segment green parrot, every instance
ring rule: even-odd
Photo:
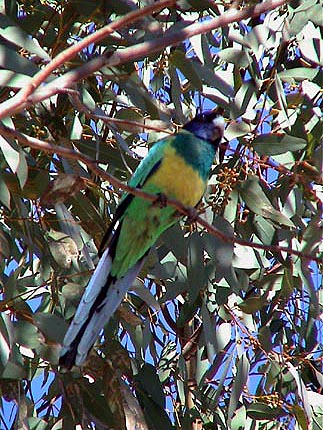
[[[73,320],[65,336],[60,356],[60,365],[69,369],[75,365],[82,365],[100,332],[119,306],[141,269],[147,254],[160,235],[179,220],[180,215],[175,208],[167,205],[167,197],[175,199],[188,206],[196,206],[204,194],[212,164],[224,132],[224,119],[218,111],[208,111],[198,115],[190,121],[177,133],[155,143],[146,157],[140,163],[129,182],[130,186],[139,188],[146,192],[166,197],[166,203],[164,207],[127,193],[122,198],[104,240],[106,248],[93,274],[77,309]]]

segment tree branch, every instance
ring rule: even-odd
[[[119,188],[138,197],[155,203],[159,199],[155,194],[151,194],[137,188],[132,187],[120,181],[99,167],[93,159],[79,152],[62,147],[54,145],[26,135],[1,124],[0,127],[0,133],[1,135],[17,139],[23,146],[27,146],[36,149],[52,154],[57,154],[63,157],[84,162],[91,171],[99,176],[103,179],[110,182],[114,187]],[[266,251],[279,253],[284,252],[290,255],[294,255],[307,260],[311,260],[319,264],[322,260],[318,257],[306,254],[291,248],[274,245],[265,245],[248,241],[232,236],[227,236],[200,216],[195,208],[184,205],[176,199],[171,198],[167,198],[167,205],[173,207],[184,216],[193,217],[196,222],[207,230],[212,235],[227,243],[236,244]]]
[[[69,61],[79,53],[90,45],[97,43],[112,33],[132,23],[142,19],[146,16],[150,15],[155,12],[167,7],[173,6],[176,4],[176,0],[161,0],[141,9],[132,11],[123,17],[109,24],[86,37],[74,45],[66,49],[55,57],[47,66],[35,75],[27,86],[19,91],[19,93],[11,99],[5,102],[0,105],[0,119],[22,109],[33,102],[29,101],[29,97],[51,74],[54,71],[65,63]]]
[[[22,90],[15,96],[0,105],[0,119],[6,117],[22,110],[28,106],[42,101],[56,94],[64,88],[71,88],[76,83],[104,67],[108,67],[117,66],[129,62],[135,61],[149,54],[158,52],[166,47],[175,45],[198,34],[202,34],[221,27],[225,27],[232,23],[260,15],[288,3],[289,0],[268,0],[266,1],[240,10],[230,9],[221,15],[213,19],[192,24],[183,29],[176,31],[169,31],[164,34],[162,38],[155,39],[109,53],[96,58],[90,61],[78,68],[72,70],[50,82],[50,83],[34,92],[37,87],[43,82],[50,73],[68,59],[93,42],[93,38],[98,33],[97,31],[89,41],[90,35],[79,43],[60,54],[60,59],[55,58],[45,69],[35,76],[30,84],[27,88]],[[132,22],[142,17],[147,8],[132,12],[123,18],[122,25],[129,21]],[[103,31],[94,39],[96,42],[112,32],[110,25],[101,30]],[[159,9],[174,2],[165,2],[156,3]],[[120,20],[115,23],[113,31],[116,29],[116,25],[120,25]],[[131,13],[131,19],[127,20]]]

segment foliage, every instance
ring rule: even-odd
[[[322,167],[322,117],[323,43],[322,0],[274,1],[265,14],[253,14],[255,2],[183,0],[145,14],[146,1],[31,0],[4,1],[0,18],[0,112],[8,112],[0,125],[0,252],[1,256],[0,351],[1,429],[72,429],[78,423],[80,428],[161,430],[180,429],[308,429],[323,429],[323,359],[321,267]],[[165,233],[158,242],[136,284],[96,344],[84,368],[63,374],[57,367],[60,343],[97,259],[97,250],[122,193],[122,183],[109,181],[110,176],[125,182],[153,142],[173,131],[198,109],[212,109],[216,104],[222,107],[228,123],[225,134],[226,154],[221,163],[216,163],[199,213],[216,231],[207,230],[198,223],[185,221]],[[108,23],[115,24],[141,7],[142,15],[68,57],[62,58],[49,75],[32,87],[36,74],[61,53]],[[230,24],[182,38],[182,33],[217,18],[223,19],[227,10],[234,16]],[[242,22],[237,13],[248,11]],[[25,98],[13,105],[21,93]],[[175,39],[167,47],[167,37]]]

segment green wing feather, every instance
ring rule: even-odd
[[[156,170],[160,164],[163,157],[165,147],[171,145],[171,144],[175,137],[171,136],[156,142],[150,150],[147,157],[144,158],[139,165],[131,178],[128,183],[129,186],[141,188],[147,180]],[[128,194],[125,194],[122,199],[126,198]]]
[[[129,181],[128,185],[135,188],[142,188],[147,180],[158,168],[163,157],[165,147],[171,144],[175,136],[170,136],[155,143],[149,152],[148,156],[141,161],[133,175]],[[121,221],[127,209],[135,197],[134,195],[125,192],[120,201],[113,219],[101,243],[99,251],[99,255],[101,255],[106,247],[110,245],[112,235],[117,223]]]

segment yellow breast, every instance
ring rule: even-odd
[[[186,163],[184,159],[177,154],[174,148],[170,147],[165,149],[163,160],[157,171],[147,180],[146,185],[150,188],[149,186],[154,186],[160,189],[162,193],[170,197],[177,199],[185,205],[194,206],[199,202],[205,190],[205,184],[196,170]]]

